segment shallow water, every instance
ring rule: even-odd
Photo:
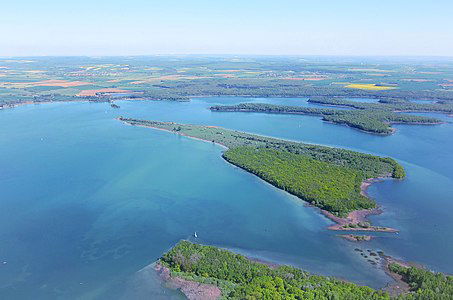
[[[219,98],[198,98],[188,103],[139,101],[118,103],[122,109],[114,109],[104,103],[82,103],[31,105],[0,111],[0,181],[2,208],[0,212],[0,260],[8,263],[0,265],[0,298],[12,299],[80,298],[85,299],[140,298],[151,293],[153,298],[181,298],[180,293],[165,289],[146,267],[181,239],[192,237],[195,230],[198,234],[197,242],[225,247],[252,256],[283,263],[289,263],[317,273],[338,276],[360,283],[380,287],[391,281],[380,269],[371,266],[353,250],[357,245],[336,237],[335,233],[324,229],[331,223],[313,208],[307,207],[296,198],[227,163],[220,157],[222,149],[215,145],[150,129],[128,126],[114,119],[119,116],[219,126],[289,139],[344,147],[393,157],[402,162],[408,171],[408,178],[402,181],[388,180],[370,187],[369,192],[384,207],[385,213],[372,219],[377,223],[401,229],[400,234],[377,234],[377,239],[358,245],[364,249],[381,249],[394,256],[422,263],[435,270],[453,273],[453,241],[451,220],[453,184],[452,138],[453,128],[450,124],[431,126],[397,126],[396,135],[385,137],[366,134],[347,127],[322,122],[318,117],[245,113],[221,113],[208,111],[207,107],[214,104],[251,101],[247,98]],[[286,99],[266,100],[276,104]]]

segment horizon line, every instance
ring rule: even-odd
[[[227,56],[250,57],[346,57],[352,57],[387,58],[449,58],[453,59],[453,55],[415,55],[393,54],[389,55],[371,54],[255,54],[225,53],[221,54],[213,53],[172,53],[164,54],[160,53],[158,54],[117,54],[96,55],[84,54],[77,55],[63,54],[29,55],[0,55],[0,59],[11,58],[25,58],[58,57],[87,57],[91,58],[116,57],[149,57],[158,56],[162,57],[169,56]]]

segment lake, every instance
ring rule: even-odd
[[[396,125],[397,133],[387,137],[368,134],[346,127],[323,122],[319,117],[249,113],[221,113],[208,110],[210,105],[248,102],[286,103],[284,99],[215,98],[194,98],[191,102],[119,101],[120,109],[113,109],[106,103],[58,103],[26,106],[0,111],[0,181],[2,208],[0,212],[0,282],[0,299],[47,299],[51,298],[110,299],[150,298],[155,299],[181,299],[181,293],[164,288],[149,265],[181,239],[190,239],[200,243],[219,246],[262,259],[294,265],[315,273],[336,276],[378,288],[392,281],[381,269],[370,265],[353,248],[382,250],[398,258],[416,261],[434,270],[453,273],[452,201],[453,187],[453,126],[449,123],[433,126]],[[151,129],[128,126],[116,120],[118,116],[217,126],[287,139],[342,147],[395,158],[403,164],[408,173],[407,180],[388,180],[372,185],[367,192],[385,209],[382,215],[371,217],[374,223],[401,229],[399,234],[378,233],[373,241],[355,244],[337,237],[335,232],[325,230],[331,222],[298,199],[227,163],[221,157],[222,147]],[[289,99],[287,105],[306,105],[306,99]],[[196,230],[198,238],[192,238]]]

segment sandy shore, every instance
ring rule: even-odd
[[[346,218],[342,218],[338,217],[327,211],[321,210],[322,214],[323,214],[337,224],[332,225],[327,228],[333,230],[361,231],[380,232],[392,232],[390,233],[398,232],[398,230],[388,227],[380,227],[368,225],[366,226],[361,226],[358,224],[369,224],[367,217],[370,215],[377,215],[383,212],[378,208],[370,210],[359,210],[351,212]]]
[[[177,289],[181,290],[184,294],[190,300],[213,300],[218,299],[221,295],[221,290],[217,286],[208,284],[204,284],[193,281],[191,281],[177,277],[173,277],[170,270],[166,267],[159,263],[156,263],[155,268],[156,271],[160,277],[170,288]]]
[[[361,195],[366,196],[364,197],[369,197],[368,193],[367,195],[367,190],[370,185],[376,182],[378,182],[386,178],[390,178],[391,176],[391,174],[390,173],[385,176],[383,176],[375,178],[370,178],[365,180],[361,183],[360,190]]]

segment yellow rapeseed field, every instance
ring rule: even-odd
[[[396,87],[390,86],[382,86],[374,84],[349,84],[344,87],[349,88],[361,89],[372,90],[385,90],[396,89]]]

